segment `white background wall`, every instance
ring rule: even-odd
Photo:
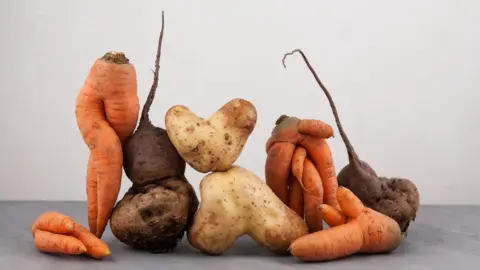
[[[164,127],[163,116],[170,106],[184,104],[200,115],[207,117],[232,98],[240,97],[253,101],[259,113],[257,126],[237,163],[252,170],[264,179],[265,144],[276,118],[283,113],[335,123],[327,101],[298,54],[288,59],[288,69],[282,68],[281,59],[284,53],[298,47],[303,49],[334,97],[346,130],[361,158],[369,162],[380,175],[409,177],[419,186],[422,204],[480,204],[478,173],[480,146],[478,132],[480,69],[479,1],[412,1],[284,1],[274,0],[252,1],[61,1],[5,0],[0,2],[0,121],[1,127],[0,200],[85,200],[85,175],[88,153],[76,125],[74,112],[75,98],[93,61],[109,50],[120,50],[125,52],[137,69],[140,101],[144,102],[151,84],[156,44],[161,24],[161,10],[165,10],[166,24],[159,89],[151,113],[154,124]],[[338,170],[348,162],[344,146],[339,136],[329,141]],[[187,176],[197,190],[202,175],[188,168]],[[131,182],[123,177],[121,197]]]

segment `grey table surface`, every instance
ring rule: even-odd
[[[277,270],[290,269],[334,269],[338,270],[351,269],[359,270],[364,269],[372,270],[376,269],[401,270],[412,269],[418,270],[425,269],[480,269],[480,206],[422,206],[419,211],[417,220],[412,224],[404,241],[393,253],[386,255],[356,255],[338,260],[319,263],[303,263],[290,256],[276,256],[265,250],[248,237],[240,237],[230,251],[222,255],[208,255],[201,253],[190,246],[185,238],[173,252],[168,254],[153,254],[134,250],[116,240],[108,228],[103,238],[111,248],[113,255],[101,261],[82,256],[63,256],[41,253],[35,248],[30,230],[33,220],[43,212],[53,210],[69,215],[82,224],[87,224],[85,203],[79,202],[0,202],[1,227],[0,232],[0,270],[19,269],[46,269],[50,270],[61,269],[75,270],[80,269],[137,269],[141,270],[156,269],[207,269],[211,270],[222,269],[259,269],[264,270],[273,269]]]

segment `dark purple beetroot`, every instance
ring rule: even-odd
[[[127,139],[123,149],[124,161],[124,169],[128,178],[132,181],[133,185],[117,204],[113,210],[110,221],[110,227],[115,237],[122,242],[134,248],[160,253],[171,251],[183,237],[190,224],[199,204],[198,199],[192,187],[184,175],[186,164],[177,152],[164,129],[153,126],[148,115],[158,83],[159,64],[164,25],[164,16],[162,11],[162,28],[158,44],[153,83],[146,102],[143,108],[139,125],[131,137]]]

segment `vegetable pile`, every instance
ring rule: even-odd
[[[88,230],[68,216],[54,211],[44,212],[33,223],[31,229],[35,247],[42,252],[73,255],[83,254],[96,259],[101,259],[111,255],[110,247],[101,239],[109,220],[112,233],[118,241],[133,248],[156,253],[172,252],[185,235],[190,245],[204,253],[221,254],[229,251],[240,236],[247,235],[273,254],[289,254],[301,261],[324,261],[342,258],[358,253],[386,253],[394,251],[400,244],[419,208],[419,193],[414,183],[408,179],[380,177],[367,163],[359,158],[343,130],[334,102],[302,51],[298,49],[284,55],[283,65],[288,55],[299,53],[328,99],[340,134],[348,152],[349,162],[336,176],[334,160],[327,140],[334,137],[334,127],[320,120],[300,118],[283,114],[276,121],[270,136],[266,142],[265,181],[247,169],[235,164],[257,124],[257,110],[249,100],[234,98],[224,104],[209,118],[202,118],[183,105],[174,105],[166,111],[164,119],[165,128],[154,126],[149,116],[158,85],[165,20],[162,10],[162,25],[157,47],[153,82],[141,112],[137,92],[136,69],[123,52],[109,52],[94,62],[76,98],[76,120],[83,140],[90,150],[86,176]],[[197,172],[204,175],[200,182],[200,200],[185,175],[187,164]],[[123,169],[131,182],[129,189],[117,203]],[[323,221],[330,227],[324,228]]]
[[[406,233],[408,229],[410,222],[414,221],[419,207],[419,194],[416,186],[411,180],[403,178],[393,178],[379,177],[371,166],[364,161],[360,160],[342,127],[335,105],[329,92],[320,80],[318,76],[305,55],[301,50],[297,49],[292,52],[285,55],[283,59],[288,55],[298,52],[302,57],[319,85],[324,92],[329,102],[333,112],[340,134],[348,152],[349,164],[340,170],[337,181],[339,185],[346,187],[356,194],[365,205],[396,220],[401,228],[402,233]]]
[[[149,118],[149,111],[153,102],[158,82],[160,57],[164,30],[164,15],[162,11],[162,27],[158,43],[153,83],[146,101],[143,107],[141,117],[137,129],[126,141],[123,148],[124,158],[123,163],[127,177],[132,181],[132,185],[121,200],[117,204],[113,210],[110,221],[110,227],[115,237],[122,242],[134,248],[150,251],[156,253],[163,253],[168,252],[175,248],[184,235],[190,224],[194,214],[198,207],[198,199],[193,188],[184,175],[186,165],[184,160],[179,155],[169,139],[165,129],[153,125]]]

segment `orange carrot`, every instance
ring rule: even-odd
[[[326,204],[323,204],[318,206],[318,211],[319,211],[322,218],[330,227],[333,227],[346,223],[346,218],[341,211]]]
[[[288,198],[289,194],[288,185],[288,181],[291,169],[291,162],[294,150],[295,150],[295,145],[285,142],[278,142],[273,145],[268,152],[265,168],[265,173],[266,183],[285,205],[288,205],[289,200]]]
[[[113,52],[108,52],[101,58],[96,60],[91,68],[85,81],[77,97],[75,112],[78,126],[85,144],[89,147],[92,156],[87,175],[87,189],[91,192],[87,196],[89,226],[97,225],[90,228],[100,239],[104,231],[119,192],[122,173],[123,160],[121,143],[132,134],[137,122],[139,111],[139,103],[137,95],[137,81],[135,69],[123,53]],[[96,186],[96,199],[92,190]],[[96,207],[96,211],[90,210]]]
[[[333,127],[319,120],[307,119],[301,119],[294,117],[283,115],[276,120],[276,125],[272,132],[271,137],[267,140],[266,145],[266,152],[268,152],[275,142],[288,142],[293,144],[297,144],[301,141],[310,136],[327,139],[328,138],[333,137]]]
[[[90,232],[84,227],[76,222],[75,228],[72,235],[81,241],[85,245],[86,249],[85,254],[94,258],[99,259],[103,258],[111,254],[111,252],[107,244],[103,241]]]
[[[301,182],[303,178],[303,172],[304,162],[307,155],[306,149],[301,146],[297,146],[294,152],[292,160],[292,174]]]
[[[86,249],[85,245],[79,240],[72,236],[52,233],[47,231],[37,229],[35,230],[34,243],[35,245],[40,251],[50,253],[55,253],[72,255],[76,255],[84,253]]]
[[[321,214],[317,209],[319,205],[323,204],[324,194],[324,190],[322,180],[317,170],[314,165],[309,159],[310,158],[305,158],[303,168],[303,177],[302,181],[305,188],[304,193],[304,204],[305,220],[310,232],[315,232],[323,229],[323,224]]]
[[[322,121],[314,119],[303,119],[299,121],[298,126],[298,131],[303,134],[321,138],[327,138],[334,137],[333,127],[330,125]]]
[[[97,185],[98,175],[95,169],[95,165],[92,158],[92,154],[90,154],[87,167],[87,179],[86,183],[87,205],[87,209],[88,223],[90,230],[93,234],[96,234],[97,218]]]
[[[402,237],[400,228],[397,222],[391,218],[372,209],[364,206],[361,202],[351,191],[344,187],[339,187],[337,193],[337,198],[342,210],[342,214],[349,218],[349,222],[328,229],[305,235],[295,240],[291,245],[289,249],[292,255],[298,259],[304,261],[321,261],[337,259],[351,255],[355,253],[386,253],[391,252],[399,246]]]
[[[290,175],[289,180],[289,202],[288,206],[297,213],[300,217],[304,218],[304,196],[302,187],[300,183],[302,181],[298,181],[293,175]]]
[[[307,137],[299,143],[306,149],[306,150],[313,163],[315,164],[316,169],[320,175],[321,180],[322,178],[324,193],[324,202],[329,205],[335,208],[340,209],[337,199],[336,194],[338,187],[338,185],[335,173],[335,167],[332,154],[326,140],[322,138]]]
[[[33,237],[37,230],[47,231],[53,233],[63,234],[67,234],[72,232],[74,228],[74,222],[72,218],[57,212],[50,211],[42,214],[35,219],[32,225],[31,230]]]

